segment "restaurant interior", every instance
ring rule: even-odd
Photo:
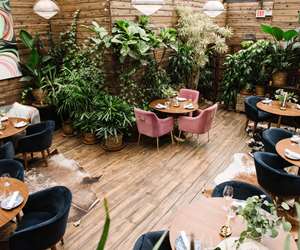
[[[300,0],[26,0],[0,0],[0,250],[238,250],[300,250]]]

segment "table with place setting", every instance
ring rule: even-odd
[[[281,104],[279,101],[273,100],[267,98],[257,103],[257,107],[261,110],[278,116],[278,120],[277,125],[278,129],[280,127],[282,118],[283,116],[290,117],[300,117],[300,107],[298,104],[292,103],[286,103],[285,107],[283,109]]]
[[[0,179],[0,201],[1,199],[0,206],[0,228],[5,225],[10,221],[17,217],[25,205],[28,199],[29,195],[29,191],[27,185],[23,182],[17,179],[8,177],[3,177],[3,175]]]
[[[192,100],[187,100],[186,98],[178,97],[174,97],[176,98],[168,99],[159,99],[152,101],[149,105],[149,107],[155,110],[160,112],[165,113],[176,115],[181,115],[185,114],[190,113],[197,110],[199,107],[197,103],[193,103]]]
[[[29,124],[27,119],[21,118],[5,117],[5,116],[0,118],[0,141],[6,138],[13,136],[22,132],[25,131]]]
[[[292,136],[294,137],[284,139],[279,141],[276,145],[276,150],[277,152],[282,158],[291,163],[291,164],[300,168],[300,141],[300,136],[296,135]],[[299,173],[300,171],[300,169],[299,168]]]
[[[174,216],[169,229],[169,236],[172,249],[180,249],[179,239],[183,238],[182,242],[189,242],[190,245],[193,240],[194,245],[200,245],[200,248],[193,247],[196,249],[206,249],[212,250],[218,247],[222,250],[230,250],[235,248],[225,246],[236,244],[236,240],[240,237],[240,233],[247,227],[242,217],[238,216],[232,217],[228,223],[228,213],[224,207],[226,200],[225,198],[207,198],[203,196],[182,208],[177,211]],[[278,228],[278,235],[275,239],[264,235],[261,241],[249,240],[245,241],[241,249],[272,250],[283,250],[287,234],[282,228]],[[220,235],[220,228],[225,227],[222,225],[230,225],[231,231],[231,235],[226,238]],[[290,242],[290,250],[297,250],[296,242],[292,239]],[[245,201],[234,200],[237,204],[241,204]],[[182,237],[182,233],[186,237]]]

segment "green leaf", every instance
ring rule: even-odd
[[[284,35],[284,31],[280,28],[278,27],[274,27],[272,28],[273,30],[273,37],[278,41],[284,40],[283,39]]]
[[[104,202],[105,213],[106,217],[105,222],[102,233],[100,240],[98,244],[97,250],[104,250],[105,245],[108,237],[110,225],[110,218],[109,214],[108,203],[105,197]]]
[[[155,245],[152,250],[159,250],[161,245],[163,242],[168,233],[168,231],[166,230]]]
[[[24,45],[28,48],[33,49],[34,45],[34,41],[35,41],[31,35],[26,31],[25,30],[21,30],[19,34],[21,40]]]
[[[290,41],[294,38],[298,36],[300,34],[295,30],[289,30],[283,33],[283,39],[286,41]]]

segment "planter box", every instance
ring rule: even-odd
[[[252,94],[243,94],[239,93],[238,95],[237,93],[236,107],[237,108],[235,108],[237,112],[245,112],[245,108],[244,103],[245,98],[251,95]]]

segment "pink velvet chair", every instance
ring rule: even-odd
[[[190,89],[180,89],[179,93],[179,97],[183,97],[187,99],[192,99],[192,102],[197,103],[198,103],[199,99],[199,91]]]
[[[139,134],[138,141],[138,145],[140,142],[141,135],[145,135],[154,138],[156,138],[157,144],[157,148],[159,151],[159,137],[169,133],[171,134],[171,139],[173,144],[173,133],[174,121],[173,117],[169,117],[164,119],[159,119],[154,112],[146,111],[136,108],[134,109],[136,121]]]
[[[182,131],[184,132],[188,132],[198,134],[202,134],[207,133],[208,135],[208,142],[209,140],[209,130],[211,129],[214,118],[217,110],[218,104],[214,104],[214,105],[204,110],[200,110],[195,111],[196,116],[191,117],[187,116],[183,116],[179,117],[178,121],[179,131],[179,138],[180,136]]]

